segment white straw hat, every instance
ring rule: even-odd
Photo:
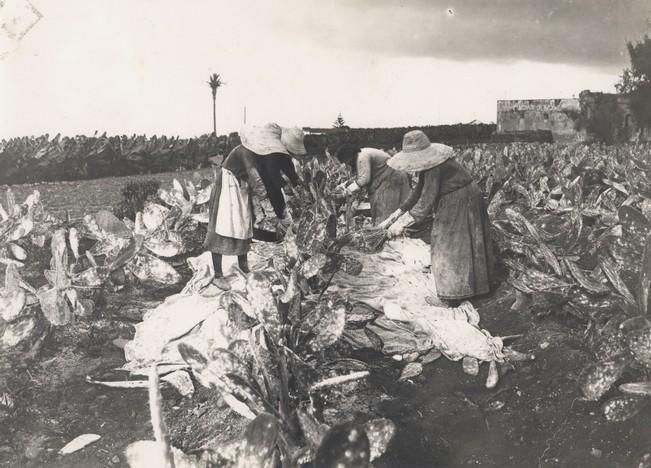
[[[241,144],[250,151],[259,155],[267,155],[276,153],[289,154],[287,149],[281,140],[282,130],[280,126],[274,123],[270,123],[263,126],[244,126],[240,133]]]
[[[302,156],[308,154],[304,145],[304,133],[302,129],[298,127],[281,127],[282,132],[281,135],[281,140],[284,145],[289,152],[293,155],[298,156]]]
[[[406,172],[418,172],[430,169],[439,165],[454,156],[454,150],[449,146],[443,144],[431,143],[425,133],[420,130],[415,130],[404,134],[402,151],[390,158],[387,162],[388,166],[394,169]]]

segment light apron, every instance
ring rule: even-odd
[[[248,185],[245,181],[239,181],[229,170],[222,168],[222,181],[217,214],[216,219],[215,232],[219,235],[236,239],[249,239],[253,237],[252,222],[252,215]]]

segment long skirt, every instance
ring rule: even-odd
[[[379,224],[390,216],[408,197],[411,189],[408,175],[402,172],[396,171],[385,165],[378,173],[373,175],[374,179],[368,192],[371,209],[371,216],[373,224]]]
[[[474,181],[467,186],[441,197],[439,201],[431,233],[431,263],[438,296],[442,299],[464,299],[488,293],[490,289],[493,266],[488,215],[478,187]]]
[[[229,256],[237,256],[246,254],[249,252],[251,244],[251,238],[241,239],[224,235],[221,235],[216,232],[220,200],[222,194],[223,178],[223,173],[219,170],[211,192],[211,197],[209,203],[209,220],[206,238],[204,242],[204,247],[208,250],[214,253]]]

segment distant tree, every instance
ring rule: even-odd
[[[616,96],[611,94],[597,93],[591,93],[587,91],[582,91],[579,96],[581,111],[576,121],[579,128],[586,130],[589,137],[608,144],[612,144],[618,142],[619,138],[617,121],[618,107]]]
[[[214,73],[210,75],[208,83],[210,87],[212,92],[213,108],[213,134],[216,135],[216,95],[218,88],[224,85],[224,84],[219,74]]]
[[[333,124],[333,128],[342,128],[347,127],[347,125],[341,113],[339,113],[336,119]]]
[[[647,126],[651,124],[651,38],[647,35],[640,41],[635,43],[627,42],[627,46],[631,63],[630,67],[625,69],[616,88],[619,93],[625,94],[631,96],[631,108],[635,118],[639,124]]]

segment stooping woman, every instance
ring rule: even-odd
[[[223,289],[230,289],[229,283],[223,278],[222,263],[222,256],[237,256],[240,269],[245,272],[249,271],[247,255],[250,249],[255,223],[265,216],[262,207],[266,202],[270,204],[280,223],[288,223],[288,216],[282,188],[283,184],[282,174],[286,175],[292,184],[300,182],[290,157],[306,155],[306,151],[303,143],[304,133],[298,128],[282,128],[276,124],[268,124],[263,127],[248,127],[241,132],[241,144],[232,150],[226,158],[217,174],[210,201],[208,230],[204,244],[205,248],[212,252],[215,275],[214,284]]]
[[[435,280],[435,286],[440,299],[455,307],[462,300],[489,293],[493,271],[488,216],[478,187],[466,169],[453,159],[454,153],[451,147],[440,144],[432,144],[423,131],[416,130],[404,134],[402,151],[388,161],[388,165],[394,169],[418,174],[418,183],[406,203],[383,223],[382,227],[389,227],[389,237],[396,237],[415,224],[430,223],[431,270]]]
[[[406,200],[410,192],[409,178],[407,174],[395,170],[388,166],[387,161],[392,157],[383,151],[375,148],[361,148],[355,144],[345,143],[337,151],[335,156],[342,163],[349,165],[355,178],[352,182],[343,183],[337,188],[350,195],[363,188],[367,189],[371,210],[371,217],[374,224],[382,222]]]

